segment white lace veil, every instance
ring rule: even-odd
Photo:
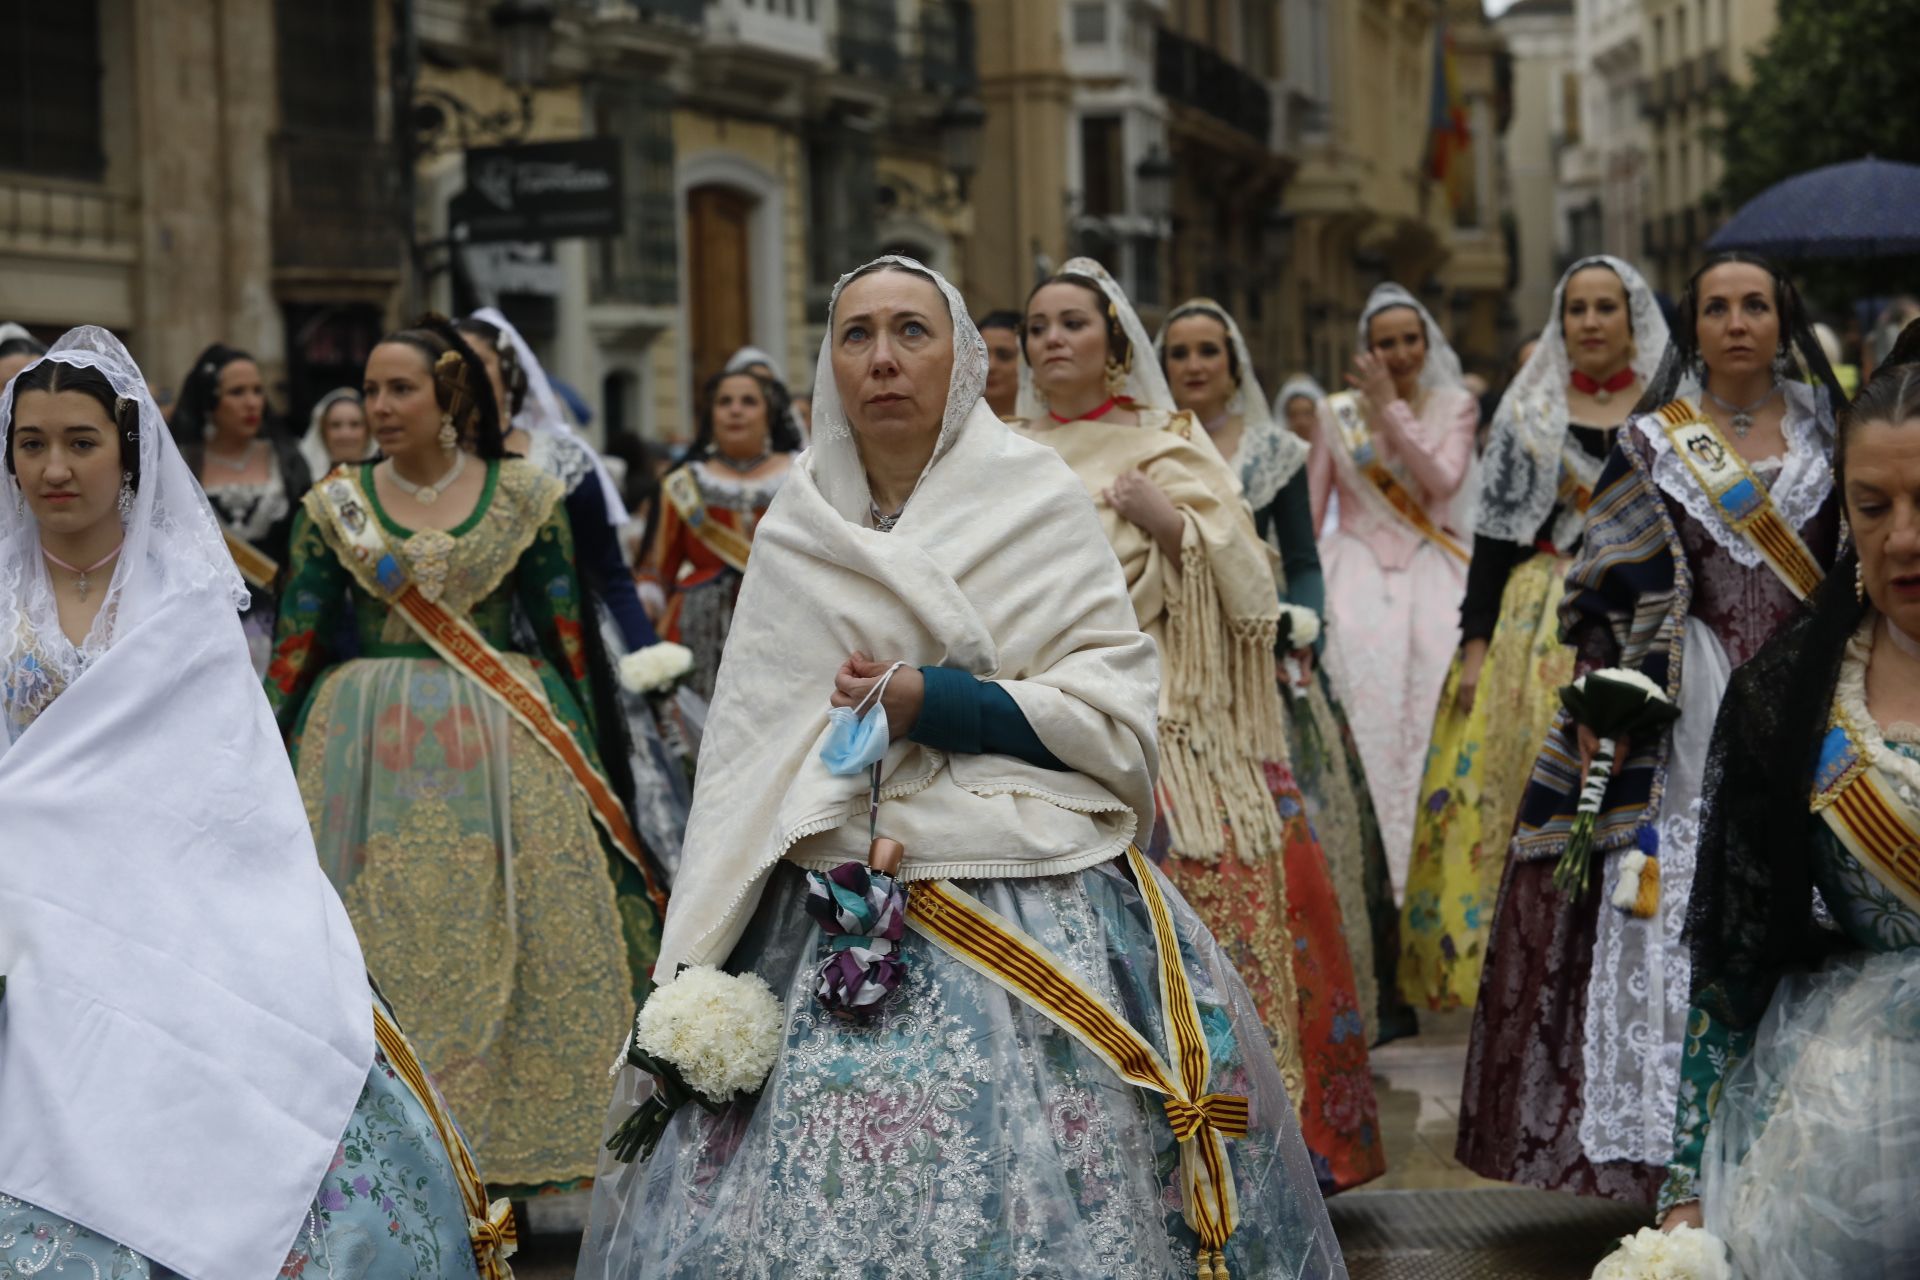
[[[1311,449],[1307,442],[1294,435],[1275,415],[1258,380],[1243,333],[1230,312],[1210,298],[1199,297],[1180,304],[1168,316],[1156,338],[1155,351],[1164,375],[1165,347],[1172,324],[1187,315],[1201,314],[1220,320],[1226,329],[1238,374],[1235,391],[1226,408],[1227,415],[1241,419],[1242,429],[1237,456],[1231,464],[1240,476],[1246,501],[1256,512],[1266,508],[1305,462]]]
[[[322,396],[311,411],[307,430],[301,439],[299,448],[312,476],[316,481],[330,472],[334,466],[326,445],[323,426],[326,415],[333,406],[343,401],[351,401],[357,405],[362,403],[361,393],[352,387],[343,386],[333,389]],[[379,449],[369,426],[366,445],[361,460],[374,457]]]
[[[1124,386],[1118,394],[1139,407],[1175,411],[1177,407],[1146,331],[1120,285],[1100,262],[1086,257],[1074,257],[1062,265],[1050,279],[1077,276],[1093,281],[1103,294],[1130,347],[1129,359]],[[1030,364],[1023,359],[1016,415],[1025,420],[1037,419],[1047,410],[1033,378]]]
[[[119,635],[152,614],[168,598],[186,592],[222,593],[236,612],[249,601],[247,589],[226,547],[220,524],[177,447],[137,365],[118,339],[101,327],[83,326],[66,332],[30,369],[45,361],[99,370],[121,398],[139,404],[139,481],[130,513],[125,517],[126,536],[99,611],[84,642],[76,648],[63,635],[36,521],[27,507],[16,474],[0,467],[0,676],[12,672],[31,638],[38,640],[36,659],[54,663],[60,684],[68,684]],[[0,428],[11,434],[17,378],[0,393]],[[8,717],[0,716],[0,755],[6,750]]]
[[[517,329],[497,308],[489,306],[473,312],[469,318],[491,325],[499,331],[502,341],[510,347],[527,380],[527,392],[521,410],[512,416],[511,425],[525,431],[531,436],[550,434],[577,443],[591,462],[606,503],[608,524],[618,526],[627,523],[629,514],[619,488],[596,451],[574,431],[565,414],[540,361]],[[503,404],[500,408],[504,419],[509,407]]]
[[[1317,408],[1327,397],[1327,393],[1315,379],[1305,374],[1296,374],[1286,379],[1273,401],[1271,411],[1273,418],[1285,428],[1288,402],[1297,397],[1304,396],[1310,399]]]
[[[861,524],[867,520],[872,499],[865,472],[832,367],[834,317],[843,289],[855,278],[888,264],[919,274],[935,283],[947,301],[953,332],[954,359],[939,437],[926,469],[930,470],[951,447],[961,428],[982,402],[987,375],[988,352],[959,291],[937,272],[914,259],[898,255],[884,255],[841,277],[833,289],[816,369],[810,466],[822,493],[844,517]]]
[[[1562,327],[1565,292],[1572,275],[1597,265],[1614,271],[1625,288],[1635,350],[1630,364],[1643,386],[1650,385],[1668,344],[1668,326],[1649,285],[1634,267],[1619,258],[1602,255],[1580,259],[1569,267],[1556,286],[1546,322],[1531,357],[1509,385],[1496,410],[1482,464],[1482,482],[1476,532],[1511,542],[1530,544],[1556,504],[1569,424],[1565,398],[1573,370]]]
[[[1464,379],[1460,360],[1428,310],[1410,291],[1395,283],[1384,283],[1372,289],[1358,322],[1356,351],[1370,350],[1370,322],[1375,315],[1390,309],[1405,307],[1415,310],[1421,319],[1425,335],[1427,351],[1418,384],[1426,390],[1442,386],[1464,387]]]

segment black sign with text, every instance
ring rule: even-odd
[[[614,138],[591,138],[582,140],[470,149],[466,153],[466,189],[453,198],[450,208],[450,232],[455,244],[616,236],[623,231],[619,142]]]

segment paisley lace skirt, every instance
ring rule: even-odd
[[[1920,948],[1887,953],[1847,955],[1819,972],[1783,978],[1758,1031],[1752,1052],[1730,1070],[1720,1089],[1703,1157],[1700,1187],[1706,1224],[1731,1247],[1737,1276],[1776,1280],[1883,1280],[1920,1275],[1920,1126],[1913,1119],[1920,1102]]]
[[[1522,791],[1558,706],[1557,690],[1573,676],[1573,652],[1560,643],[1558,615],[1565,561],[1537,555],[1517,568],[1509,578],[1472,709],[1463,714],[1457,705],[1462,662],[1456,654],[1436,711],[1414,830],[1400,934],[1399,989],[1408,1002],[1441,1011],[1472,1004],[1477,994],[1494,904]]]
[[[882,1018],[866,1028],[840,1022],[815,1004],[811,975],[828,948],[802,907],[806,880],[795,866],[777,868],[729,968],[760,973],[786,1003],[786,1043],[761,1095],[713,1115],[694,1105],[680,1110],[645,1163],[602,1165],[578,1276],[608,1280],[804,1277],[868,1280],[950,1277],[1169,1279],[1194,1275],[1197,1241],[1181,1219],[1177,1148],[1161,1108],[1041,1015],[909,929],[903,945],[909,975]],[[1166,890],[1214,1062],[1208,1088],[1250,1098],[1251,1132],[1228,1145],[1242,1218],[1226,1250],[1233,1277],[1343,1277],[1347,1274],[1317,1191],[1296,1120],[1251,999],[1211,936],[1175,890]],[[1133,883],[1114,864],[1055,878],[963,882],[963,887],[1028,931],[1164,1051],[1155,950],[1146,910]],[[609,1124],[623,1120],[651,1086],[649,1077],[621,1068]]]
[[[376,1047],[374,1064],[330,1168],[317,1192],[279,1276],[352,1280],[460,1280],[477,1277],[465,1207],[448,1156],[429,1114]],[[163,1280],[177,1274],[130,1249],[48,1211],[0,1194],[0,1280],[24,1280],[28,1277],[85,1277],[91,1280]]]
[[[322,866],[344,899],[368,962],[418,1047],[422,1064],[447,1096],[487,1181],[510,1188],[575,1184],[593,1173],[604,1111],[604,1054],[622,1036],[657,949],[657,920],[631,866],[605,847],[571,774],[493,698],[438,659],[358,659],[330,670],[317,686],[299,736],[296,769]],[[542,687],[565,720],[577,718],[564,685],[549,678]],[[525,673],[552,675],[519,654],[507,655]]]

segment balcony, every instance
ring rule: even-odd
[[[920,68],[922,85],[928,92],[951,97],[969,96],[978,90],[978,77],[976,56],[974,7],[970,0],[947,0],[943,3],[931,1],[923,5],[920,26]]]
[[[1173,102],[1195,108],[1257,141],[1263,147],[1270,145],[1273,111],[1271,94],[1263,82],[1209,48],[1161,27],[1156,34],[1154,83],[1156,91]]]
[[[591,8],[603,12],[625,7],[643,22],[666,20],[697,27],[704,23],[706,7],[705,0],[617,0],[581,0]]]
[[[828,0],[709,0],[705,10],[708,46],[718,51],[751,54],[770,60],[825,65],[830,55],[825,15]]]
[[[1638,83],[1641,113],[1644,117],[1657,122],[1663,118],[1670,106],[1666,92],[1665,82],[1658,75],[1649,75],[1640,79]]]
[[[900,75],[902,60],[899,42],[897,7],[893,0],[838,0],[838,29],[835,43],[840,69],[849,74],[889,80]]]
[[[392,165],[370,161],[370,139],[356,136],[282,132],[274,137],[271,149],[273,259],[276,270],[300,272],[399,272],[402,264],[401,217]]]

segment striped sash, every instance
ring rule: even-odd
[[[511,1280],[512,1272],[506,1261],[517,1249],[517,1228],[509,1199],[488,1202],[484,1185],[460,1132],[430,1083],[408,1041],[377,1001],[373,1009],[376,1042],[389,1064],[429,1115],[449,1158],[468,1218],[468,1234],[481,1280]]]
[[[668,895],[655,877],[621,802],[607,780],[560,721],[539,685],[510,666],[470,622],[425,595],[392,550],[348,473],[339,470],[319,485],[320,503],[348,552],[371,572],[383,596],[435,653],[504,706],[566,769],[579,788],[594,819],[621,852],[640,872],[655,906],[664,914]]]
[[[1709,498],[1722,521],[1754,546],[1777,575],[1802,600],[1811,594],[1824,579],[1824,570],[1794,529],[1778,513],[1765,486],[1756,477],[1736,449],[1730,447],[1715,424],[1683,399],[1672,402],[1656,411],[1671,445]]]
[[[1468,550],[1434,522],[1414,496],[1379,458],[1356,393],[1349,391],[1331,395],[1326,400],[1347,451],[1356,468],[1376,489],[1392,511],[1423,537],[1465,564],[1471,559]]]
[[[1152,921],[1158,955],[1159,988],[1167,1038],[1179,1068],[1173,1070],[1146,1038],[1019,927],[946,880],[914,883],[908,901],[908,922],[958,960],[1028,1004],[1073,1036],[1129,1083],[1159,1095],[1180,1149],[1185,1220],[1200,1239],[1203,1277],[1216,1260],[1224,1277],[1223,1248],[1235,1225],[1239,1208],[1224,1140],[1246,1136],[1250,1109],[1246,1097],[1204,1092],[1212,1064],[1168,907],[1148,862],[1137,848],[1128,848],[1128,860]]]
[[[1821,748],[1810,805],[1858,861],[1914,912],[1920,913],[1920,815],[1902,801],[1896,789],[1882,777],[1865,738],[1837,708]]]
[[[663,480],[663,489],[679,517],[696,539],[737,572],[745,573],[752,542],[745,534],[713,518],[709,512],[690,463],[673,471]]]

